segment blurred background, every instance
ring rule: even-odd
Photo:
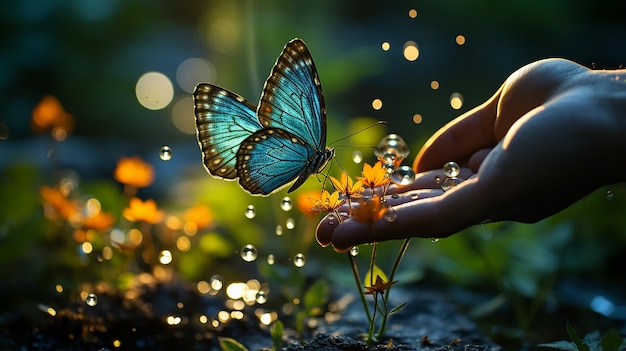
[[[16,300],[16,292],[27,290],[40,302],[58,285],[84,294],[83,282],[112,281],[122,291],[139,271],[154,274],[154,267],[164,263],[142,256],[149,233],[156,251],[168,250],[175,260],[167,265],[189,282],[206,281],[218,270],[222,276],[242,274],[219,268],[218,261],[236,258],[242,245],[253,244],[261,254],[271,247],[288,262],[297,252],[306,252],[308,275],[320,274],[315,256],[343,262],[334,252],[317,247],[312,236],[317,218],[278,209],[284,194],[252,199],[233,182],[214,180],[204,171],[195,135],[191,93],[198,82],[209,82],[231,89],[257,104],[263,83],[283,46],[294,37],[303,38],[313,56],[323,85],[328,115],[328,139],[330,143],[381,119],[388,124],[337,143],[337,160],[355,176],[362,166],[352,163],[354,150],[362,151],[366,163],[375,161],[371,149],[385,133],[400,133],[415,155],[424,141],[442,125],[490,97],[510,73],[530,62],[547,57],[563,57],[597,69],[620,68],[626,63],[626,2],[616,0],[584,1],[565,0],[512,2],[490,1],[337,1],[121,0],[18,0],[4,2],[0,17],[0,188],[0,263],[4,308]],[[477,227],[441,242],[415,241],[403,264],[408,282],[423,280],[436,283],[470,315],[485,322],[485,330],[494,335],[510,334],[537,342],[564,335],[565,320],[577,320],[581,330],[605,329],[626,321],[626,288],[621,259],[626,252],[625,191],[621,184],[599,190],[566,211],[534,225],[503,223]],[[43,186],[59,190],[62,199],[80,202],[81,214],[91,198],[98,200],[98,210],[112,214],[111,224],[95,229],[63,217],[62,206],[47,196]],[[135,188],[113,176],[121,159],[137,156],[153,169],[153,180]],[[123,214],[131,198],[155,199],[162,216],[160,229]],[[196,224],[196,231],[185,229],[187,210],[204,205],[200,216],[210,223]],[[131,229],[143,231],[143,237],[130,252],[119,248],[133,244]],[[247,222],[243,214],[248,204],[256,207],[256,218]],[[326,269],[329,281],[343,280],[346,274]],[[546,181],[556,181],[577,166],[558,173],[546,175]],[[320,188],[313,176],[301,192]],[[132,272],[126,281],[109,272]],[[276,235],[278,225],[292,237]],[[164,158],[161,149],[167,145],[172,154]],[[288,219],[296,220],[296,229],[289,229]],[[545,328],[555,332],[542,337]],[[291,197],[295,207],[299,193]]]

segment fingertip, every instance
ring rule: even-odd
[[[319,245],[323,247],[326,247],[332,244],[332,236],[335,229],[338,225],[338,221],[336,220],[332,221],[328,219],[330,215],[326,215],[318,224],[316,231],[316,239]]]

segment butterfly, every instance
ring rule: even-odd
[[[252,195],[268,195],[278,191],[293,182],[288,193],[298,188],[313,174],[320,172],[334,155],[334,149],[326,147],[326,111],[320,80],[312,58],[304,42],[296,38],[287,43],[272,69],[264,85],[258,107],[241,96],[224,88],[204,83],[197,85],[193,94],[197,136],[205,168],[212,176],[229,180],[238,179],[239,186]]]

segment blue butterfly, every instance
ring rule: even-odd
[[[204,165],[208,172],[215,177],[230,180],[238,179],[240,186],[252,195],[268,195],[283,188],[295,180],[288,193],[300,187],[310,175],[320,172],[334,155],[334,149],[326,147],[326,113],[321,84],[312,58],[304,42],[299,39],[293,39],[284,48],[265,83],[258,107],[237,94],[217,86],[203,83],[196,87],[194,93],[194,109],[198,141],[202,153]]]

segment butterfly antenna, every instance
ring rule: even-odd
[[[334,144],[338,142],[352,137],[353,136],[363,132],[371,128],[380,125],[384,125],[388,122],[381,120],[378,121],[362,129],[348,135],[336,140],[329,144],[329,146]]]

